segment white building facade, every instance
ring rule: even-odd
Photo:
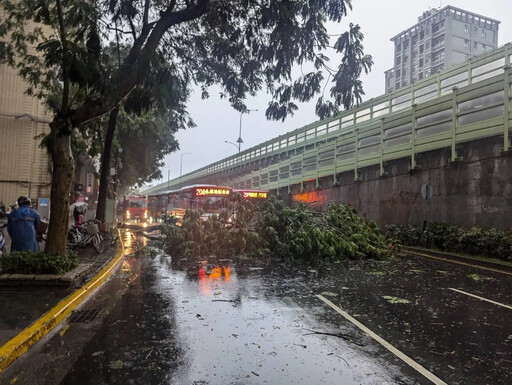
[[[439,9],[433,9],[425,12],[418,19],[418,23],[390,39],[394,44],[394,67],[385,72],[385,92],[393,91],[467,60],[472,57],[480,55],[495,49],[498,44],[498,37],[499,21],[480,15],[450,6]]]

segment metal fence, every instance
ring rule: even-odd
[[[451,148],[451,160],[458,160],[456,144],[487,137],[503,135],[503,151],[509,150],[510,115],[512,42],[503,47],[400,89],[370,100],[352,109],[343,112],[334,117],[317,122],[277,137],[261,144],[170,181],[171,187],[208,181],[217,176],[227,179],[232,188],[275,189],[323,177],[332,176],[336,182],[337,173],[354,171],[354,178],[358,179],[358,170],[364,167],[379,165],[381,174],[385,175],[385,162],[406,157],[410,158],[411,169],[416,167],[416,154],[442,148]],[[167,183],[151,188],[150,192],[167,190]]]

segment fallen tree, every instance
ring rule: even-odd
[[[228,255],[269,256],[279,257],[287,262],[316,264],[323,261],[336,261],[344,259],[382,259],[394,256],[398,250],[397,243],[383,235],[373,221],[368,222],[361,218],[352,207],[342,204],[330,204],[324,211],[314,211],[302,203],[293,208],[289,207],[282,201],[272,197],[261,206],[251,207],[234,204],[235,209],[221,213],[219,217],[214,216],[204,223],[200,222],[200,211],[187,210],[181,226],[162,225],[162,247],[169,254],[174,256],[193,255]],[[230,228],[225,226],[226,220],[236,210],[234,225]]]

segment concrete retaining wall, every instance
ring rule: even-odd
[[[320,187],[316,189],[316,181],[305,182],[303,191],[300,185],[293,185],[290,195],[287,188],[281,189],[277,193],[291,204],[298,201],[326,203],[332,201],[347,203],[355,207],[361,216],[374,220],[381,226],[388,224],[412,224],[421,225],[424,220],[447,223],[463,226],[479,226],[485,228],[493,227],[503,229],[512,228],[512,152],[502,153],[503,137],[495,137],[466,143],[457,148],[457,155],[463,160],[450,163],[450,148],[419,154],[417,158],[418,170],[409,170],[410,159],[406,158],[384,164],[387,176],[383,177],[379,175],[379,167],[371,167],[359,170],[359,181],[354,181],[354,172],[349,172],[338,175],[338,184],[334,184],[334,177],[320,178]],[[427,183],[433,187],[433,197],[426,201],[421,195],[421,186]]]

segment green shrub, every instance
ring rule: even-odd
[[[22,251],[15,251],[0,256],[0,265],[4,274],[52,274],[61,275],[77,267],[79,263],[78,256],[74,251],[67,251],[66,255],[49,255],[41,251],[36,252]]]
[[[406,245],[427,247],[434,248],[445,251],[464,253],[470,255],[476,255],[499,259],[505,261],[512,261],[512,232],[495,229],[484,229],[477,227],[465,228],[441,223],[429,222],[426,227],[407,225],[402,226],[392,225],[387,226],[387,235],[396,238]]]

